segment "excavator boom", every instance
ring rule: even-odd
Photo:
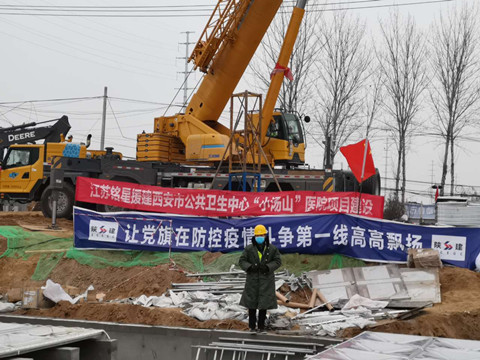
[[[44,143],[55,142],[61,142],[61,135],[66,136],[71,127],[68,120],[68,117],[64,115],[59,119],[50,120],[39,123],[34,122],[22,125],[15,126],[7,128],[0,128],[0,151],[14,144],[23,144],[32,143],[39,140],[44,140]],[[53,125],[40,127],[35,127],[38,125],[52,122],[56,122]]]

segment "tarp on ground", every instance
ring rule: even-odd
[[[480,228],[444,228],[412,225],[347,215],[273,216],[242,219],[219,219],[191,216],[179,216],[136,212],[100,213],[75,207],[74,212],[74,243],[76,248],[94,248],[160,251],[215,251],[228,252],[241,250],[249,243],[256,225],[262,223],[268,228],[270,240],[284,253],[323,254],[340,254],[364,260],[382,262],[406,262],[408,248],[433,248],[438,250],[443,261],[456,266],[474,269],[476,256],[480,253]]]

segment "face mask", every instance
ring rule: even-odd
[[[264,243],[265,239],[265,237],[263,236],[257,236],[255,239],[258,244],[260,245]]]

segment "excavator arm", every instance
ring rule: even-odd
[[[14,144],[25,144],[32,143],[39,140],[44,140],[44,143],[57,142],[62,142],[62,135],[66,136],[71,127],[68,120],[68,117],[64,115],[59,119],[50,120],[38,123],[33,122],[31,123],[5,128],[0,128],[0,151],[3,155],[3,150]],[[49,126],[37,127],[37,125],[50,123],[54,121],[54,124]]]

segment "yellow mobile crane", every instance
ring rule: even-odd
[[[74,201],[72,189],[78,176],[105,179],[166,187],[199,188],[225,190],[231,186],[228,170],[217,167],[229,145],[236,147],[234,151],[240,151],[241,142],[231,142],[230,139],[239,140],[244,134],[235,132],[232,137],[231,129],[220,124],[218,120],[281,4],[282,0],[219,0],[190,58],[196,68],[205,73],[200,86],[186,107],[186,112],[154,119],[154,129],[152,133],[142,133],[137,136],[137,160],[122,160],[110,151],[97,158],[76,157],[72,158],[62,157],[59,163],[63,174],[63,188],[59,189],[59,207],[69,210]],[[283,190],[342,191],[354,191],[358,189],[358,184],[351,172],[340,170],[331,171],[303,169],[298,166],[304,164],[305,142],[303,127],[298,116],[273,110],[276,102],[305,10],[306,0],[297,0],[272,79],[261,113],[252,116],[265,157],[261,160],[263,164],[282,165],[264,173],[262,169],[259,191],[278,191],[278,185]],[[48,179],[45,179],[45,189],[41,197],[42,211],[47,215],[52,214]],[[380,194],[379,176],[369,178],[363,185],[363,192],[373,194]],[[105,205],[97,205],[97,211],[114,210]],[[250,153],[246,159],[252,161],[257,154]],[[71,210],[62,212],[59,217],[71,214]],[[253,147],[254,152],[260,149]]]
[[[229,129],[218,122],[219,118],[281,4],[282,0],[220,0],[217,5],[192,53],[189,60],[193,61],[195,69],[200,69],[205,75],[199,88],[187,106],[185,113],[155,118],[154,133],[138,135],[137,150],[137,161],[156,161],[182,163],[217,163],[223,156],[231,135]],[[305,10],[306,0],[298,0],[293,12],[276,68],[262,111],[262,125],[260,139],[269,162],[273,165],[285,164],[289,167],[304,164],[304,155],[305,151],[303,127],[298,116],[274,111],[275,106]],[[259,114],[255,115],[257,127]],[[250,159],[256,154],[249,154]]]

